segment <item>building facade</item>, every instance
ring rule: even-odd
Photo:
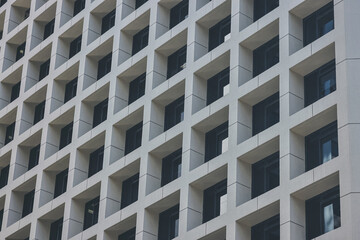
[[[360,163],[360,110],[360,83],[357,72],[360,68],[360,0],[54,0],[0,0],[0,239],[12,240],[19,239],[161,240],[176,239],[226,240],[237,239],[248,240],[360,239]]]

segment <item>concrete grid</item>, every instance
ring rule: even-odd
[[[280,0],[279,7],[253,23],[253,0],[189,0],[189,16],[169,31],[169,9],[180,0],[150,0],[134,11],[134,0],[86,0],[86,8],[72,18],[72,0],[9,0],[0,9],[0,27],[4,33],[0,43],[1,86],[0,91],[0,166],[10,165],[8,185],[0,190],[0,205],[4,210],[0,239],[48,239],[51,222],[63,216],[62,239],[117,239],[118,234],[136,226],[136,240],[157,239],[159,213],[176,204],[180,203],[179,236],[175,239],[251,239],[250,227],[279,213],[281,239],[305,239],[305,200],[335,186],[340,185],[341,227],[316,239],[360,239],[360,194],[359,157],[360,127],[360,112],[358,108],[360,83],[357,72],[360,67],[360,49],[357,45],[360,40],[360,0],[334,0],[335,29],[305,47],[302,46],[302,19],[330,1],[326,0]],[[304,136],[336,120],[338,125],[339,156],[305,173]],[[304,108],[303,76],[335,58],[336,64],[337,91]],[[280,185],[256,198],[251,199],[251,164],[280,150]],[[252,106],[276,92],[280,94],[280,122],[252,137]],[[202,191],[227,177],[227,212],[202,225]],[[280,62],[256,77],[252,78],[252,50],[278,35],[280,40]],[[229,123],[228,151],[204,164],[205,133],[225,121]],[[206,80],[226,67],[230,67],[230,92],[206,107]],[[181,177],[160,188],[161,159],[181,146],[183,151]],[[231,34],[229,39],[208,53],[208,29],[220,20],[231,14]],[[164,106],[185,94],[184,120],[167,131],[163,132]],[[120,211],[121,181],[140,172],[139,200]],[[187,44],[186,69],[166,80],[167,56]],[[126,130],[143,120],[142,146],[124,157],[124,142]],[[83,231],[84,203],[99,195],[100,199],[99,219],[97,224]],[[146,94],[131,105],[127,105],[129,82],[146,70]],[[87,179],[89,153],[103,145],[105,146],[103,170]],[[150,26],[148,46],[131,57],[132,36],[147,25]],[[105,99],[109,99],[107,120],[92,129],[93,106]],[[55,175],[65,168],[69,168],[67,192],[53,200]],[[112,71],[96,82],[97,61],[112,51]],[[71,144],[59,151],[60,128],[73,121],[74,125]],[[34,188],[35,192],[33,212],[21,219],[22,196]],[[77,76],[78,80],[77,96],[63,104],[64,84]],[[101,36],[101,17],[116,7],[115,26]],[[41,143],[39,164],[27,172],[26,163],[29,149]],[[34,105],[46,99],[45,116],[38,124],[32,125]],[[80,52],[68,60],[69,42],[82,33],[82,47]],[[6,126],[16,120],[14,141],[4,146]],[[51,36],[42,41],[43,25],[55,17],[55,30]],[[50,74],[38,82],[39,64],[50,58]],[[20,97],[9,104],[11,86],[21,80]],[[16,46],[26,41],[25,56],[15,63]],[[19,15],[30,6],[30,16],[21,23]]]

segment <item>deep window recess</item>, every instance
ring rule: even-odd
[[[172,8],[171,7],[170,14],[170,29],[172,28],[182,21],[186,18],[188,17],[188,0],[182,0],[182,1]]]
[[[158,236],[158,240],[170,240],[178,236],[179,224],[179,205],[176,205],[172,207],[171,208],[164,211],[159,214],[159,221]]]
[[[13,122],[13,123],[7,126],[6,131],[5,141],[5,145],[13,140],[14,136],[15,126],[15,122]]]
[[[220,215],[221,201],[221,197],[227,194],[227,179],[225,179],[208,188],[204,190],[203,197],[203,223],[204,223]]]
[[[146,73],[144,73],[129,83],[129,95],[128,104],[130,104],[135,101],[139,98],[144,95],[145,91]]]
[[[8,0],[0,0],[0,7],[4,5],[7,1]]]
[[[264,44],[253,51],[253,77],[255,77],[273,66],[279,62],[279,36],[276,36],[276,37],[269,41]]]
[[[67,187],[68,169],[66,169],[56,175],[55,183],[54,198],[55,198],[62,194],[62,193],[66,192]]]
[[[341,226],[341,225],[339,187],[338,186],[326,191],[310,199],[305,202],[306,206],[306,239],[309,240],[317,237],[321,235],[337,228]]]
[[[63,223],[63,218],[61,218],[51,223],[50,230],[50,235],[49,240],[61,240],[62,231]]]
[[[44,118],[45,106],[45,101],[42,102],[35,106],[34,121],[34,125],[38,122],[42,120]]]
[[[141,6],[149,0],[136,0],[135,3],[135,9],[139,8]]]
[[[44,40],[51,35],[54,31],[55,18],[53,19],[45,25],[44,30],[44,36],[43,38]]]
[[[253,106],[253,110],[252,108],[253,114],[253,136],[266,129],[279,122],[279,93],[276,93],[271,96]]]
[[[126,136],[125,151],[125,155],[126,155],[136,149],[141,146],[142,136],[142,120],[141,122],[137,124],[131,128],[126,131]]]
[[[95,106],[94,107],[93,123],[93,127],[95,127],[107,119],[108,101],[108,99],[106,99],[104,100]]]
[[[105,33],[107,31],[113,27],[115,23],[115,21],[116,9],[114,9],[102,18],[102,23],[101,34]]]
[[[330,2],[323,7],[316,11],[310,15],[303,19],[303,28],[304,46],[305,46],[309,44],[327,33],[334,29],[334,12],[333,1]]]
[[[98,172],[102,170],[103,164],[104,150],[104,146],[102,146],[90,154],[89,164],[88,177],[90,177]]]
[[[337,121],[335,121],[322,128],[311,134],[305,137],[305,166],[306,172],[332,159],[333,158],[338,156],[338,140],[337,125]]]
[[[167,74],[167,78],[169,78],[173,76],[177,73],[184,69],[186,66],[186,64],[187,46],[185,45],[175,52],[169,56],[168,55]]]
[[[228,123],[226,120],[226,122],[218,126],[205,134],[205,162],[206,162],[212,159],[221,154],[227,149],[228,128]]]
[[[138,200],[138,196],[139,178],[139,173],[138,173],[123,181],[122,186],[121,203],[121,207],[122,209]]]
[[[111,71],[111,64],[112,56],[112,52],[111,52],[98,61],[98,71],[97,78],[98,80],[104,76]]]
[[[145,48],[148,44],[149,30],[149,26],[148,26],[141,30],[133,36],[132,54],[133,55],[134,55],[142,49]]]
[[[98,220],[99,206],[99,196],[89,201],[85,204],[85,208],[84,221],[83,230],[85,230],[94,225],[97,224]]]
[[[304,89],[305,103],[305,107],[311,104],[336,90],[336,79],[335,60],[332,60],[304,77]]]
[[[207,80],[207,105],[208,105],[225,95],[229,92],[229,67],[228,67]]]
[[[279,0],[254,0],[254,21],[256,21],[271,11],[279,6]]]
[[[72,41],[70,43],[69,60],[71,58],[79,52],[81,51],[81,47],[82,35],[79,36]]]
[[[0,212],[0,232],[2,227],[3,217],[4,209],[1,209]]]
[[[61,149],[65,147],[66,146],[71,143],[72,139],[73,126],[73,122],[70,123],[62,128],[61,131],[60,142],[59,149]]]
[[[225,41],[225,36],[229,34],[231,30],[231,17],[230,15],[228,16],[209,29],[209,51],[210,51],[218,46]]]
[[[251,228],[251,239],[254,240],[275,240],[280,239],[280,216],[276,215],[262,222],[255,225]]]
[[[182,149],[180,148],[162,159],[162,169],[161,182],[161,186],[163,186],[176,179],[181,176],[182,153]]]
[[[135,226],[134,228],[131,229],[118,236],[118,240],[135,240],[136,230]]]
[[[164,131],[168,130],[169,129],[184,120],[184,96],[181,96],[181,97],[175,100],[169,104],[165,107],[165,114],[164,127]]]
[[[32,213],[34,200],[34,196],[35,190],[32,190],[24,195],[24,198],[22,214],[22,218],[26,216],[31,213]]]
[[[85,8],[85,0],[75,0],[74,5],[74,9],[73,16],[77,15],[80,12]]]
[[[3,167],[0,172],[0,189],[7,185],[8,182],[9,170],[10,165],[6,165],[8,166]]]
[[[30,13],[30,8],[29,8],[25,10],[24,16],[24,20],[25,20],[29,17]]]
[[[65,103],[71,99],[76,96],[77,87],[77,83],[78,79],[77,77],[75,78],[68,83],[66,84],[65,88],[65,92],[64,103]]]
[[[49,73],[50,65],[50,59],[48,59],[48,60],[41,64],[40,66],[39,77],[39,81],[46,77]]]
[[[19,96],[20,91],[20,87],[21,81],[19,81],[19,82],[12,86],[11,95],[11,100],[10,100],[11,102],[18,98]]]
[[[30,170],[31,169],[37,165],[38,165],[40,150],[40,144],[34,147],[30,150],[28,166],[28,170]]]
[[[25,53],[26,42],[23,43],[17,47],[16,56],[16,61],[17,61],[23,57]]]
[[[254,198],[278,186],[279,186],[279,151],[269,156],[252,165],[252,198]]]

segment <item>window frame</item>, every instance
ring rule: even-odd
[[[89,158],[88,177],[89,178],[97,173],[102,170],[103,166],[104,152],[104,146],[102,146],[100,147],[91,153],[90,152]]]
[[[18,46],[16,52],[16,56],[15,61],[17,61],[23,57],[25,55],[26,41],[24,42]],[[20,52],[23,51],[22,53]]]
[[[52,19],[52,20],[47,23],[44,27],[44,29],[43,40],[47,39],[50,35],[52,35],[54,31],[55,22],[55,18]]]
[[[34,189],[24,194],[23,201],[22,217],[20,218],[23,218],[32,213],[33,209],[34,199],[35,189]]]
[[[10,101],[11,102],[12,102],[19,97],[20,93],[21,81],[18,82],[12,86]]]
[[[188,0],[183,0],[170,9],[170,18],[169,29],[171,29],[187,18],[188,14],[188,9],[189,7]]]
[[[118,236],[118,240],[135,240],[136,232],[136,227],[132,228],[123,233]]]
[[[126,179],[122,182],[121,204],[121,209],[123,209],[130,205],[138,200],[139,180],[139,173],[136,173],[136,174]]]
[[[185,64],[186,64],[187,50],[187,45],[184,45],[176,51],[170,55],[168,56],[167,63],[167,79],[168,79],[180,72],[180,71],[184,69],[182,66]]]
[[[207,162],[216,157],[222,154],[222,141],[227,138],[228,138],[228,121],[226,121],[206,133],[205,134],[205,162]],[[224,139],[223,136],[224,133],[226,136]]]
[[[162,164],[161,183],[161,187],[162,187],[180,177],[181,175],[182,155],[182,148],[180,148],[171,153],[162,159]],[[177,169],[179,171],[174,171]],[[180,168],[180,173],[179,170],[179,166]]]
[[[110,52],[110,53],[106,55],[98,61],[98,65],[97,80],[101,79],[103,77],[111,71],[112,57],[112,52]]]
[[[45,78],[45,77],[49,75],[50,67],[50,58],[44,62],[40,65],[39,72],[39,81],[40,81]]]
[[[220,215],[220,204],[221,206],[220,200],[221,196],[223,196],[227,194],[227,179],[225,179],[211,186],[204,190],[203,195],[203,216],[202,223],[205,223],[211,220]]]
[[[259,75],[272,67],[278,63],[279,63],[280,59],[279,46],[279,35],[277,35],[277,36],[268,41],[254,50],[253,51],[253,77],[255,77]],[[268,60],[269,55],[268,55],[275,47],[276,53],[276,55],[272,57],[277,59],[277,60],[273,62],[269,61]]]
[[[209,52],[214,49],[220,45],[224,42],[224,37],[230,33],[231,33],[231,15],[228,15],[228,16],[224,18],[217,23],[209,29],[209,39],[208,44],[209,48]],[[224,32],[223,33],[228,27],[228,31]]]
[[[183,95],[172,102],[165,106],[164,123],[164,131],[166,131],[183,121],[184,113],[184,95]]]
[[[34,118],[33,125],[34,125],[40,121],[44,118],[45,108],[45,104],[46,100],[43,101],[39,103],[39,104],[35,106],[34,114]]]
[[[223,88],[227,85],[229,84],[230,78],[230,71],[229,67],[227,67],[216,74],[207,80],[207,93],[206,104],[209,105],[224,96],[223,92]]]
[[[108,108],[108,98],[105,99],[96,105],[94,106],[93,117],[93,128],[94,128],[103,122],[107,120]]]
[[[79,13],[85,8],[85,0],[75,0],[74,2],[74,6],[73,17],[74,17]]]
[[[68,168],[67,168],[56,175],[55,180],[54,197],[54,199],[62,194],[66,192],[67,188],[68,174]]]
[[[253,13],[254,18],[254,22],[261,18],[275,9],[279,6],[279,0],[270,0],[271,1],[269,4],[269,0],[258,0],[254,0],[254,15]],[[275,8],[274,6],[271,6],[275,4]]]
[[[15,122],[14,122],[10,124],[9,124],[6,129],[5,142],[4,140],[5,144],[4,145],[8,144],[10,142],[14,139],[15,135]]]
[[[85,203],[84,212],[84,218],[83,231],[84,231],[89,228],[96,224],[97,224],[98,220],[99,208],[100,201],[100,197],[98,196],[94,198]],[[92,211],[91,216],[90,215],[89,210]],[[92,208],[92,209],[90,208],[91,206]]]
[[[82,41],[82,34],[80,35],[70,42],[69,53],[69,59],[71,58],[81,51]]]
[[[176,205],[160,213],[159,214],[158,238],[158,240],[170,240],[178,236],[179,226],[179,204]],[[176,226],[176,222],[177,220],[177,224]],[[173,229],[176,228],[178,229]]]
[[[0,189],[7,185],[8,181],[9,173],[10,164],[8,164],[8,165],[2,168],[0,172]]]
[[[149,26],[146,26],[146,27],[142,29],[133,36],[132,47],[132,56],[133,56],[144,48],[148,45],[149,33]]]
[[[75,78],[66,84],[65,87],[64,103],[68,102],[70,100],[76,96],[77,88],[78,77],[75,77]]]
[[[129,83],[129,90],[128,105],[129,105],[134,102],[145,94],[146,76],[146,72],[145,72],[133,80]]]
[[[50,234],[49,239],[52,240],[61,240],[62,231],[63,225],[63,217],[61,217],[61,218],[52,222],[50,226]]]
[[[125,148],[125,156],[141,146],[142,138],[142,134],[143,122],[141,121],[126,131]],[[140,139],[137,139],[138,135],[139,134],[141,135]]]
[[[115,8],[107,14],[102,18],[101,33],[101,35],[108,31],[110,29],[115,25],[116,13],[116,8]]]
[[[36,166],[38,165],[40,153],[40,144],[37,145],[31,149],[29,153],[28,168],[27,170],[29,171],[30,170]]]
[[[251,239],[262,240],[270,239],[266,233],[270,230],[276,228],[275,231],[278,231],[276,232],[280,237],[280,215],[278,214],[265,220],[251,227]]]
[[[60,135],[60,139],[59,150],[60,150],[68,145],[72,142],[73,124],[73,122],[71,122],[65,126],[61,129]],[[66,140],[68,141],[65,141]]]

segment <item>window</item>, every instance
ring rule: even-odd
[[[172,8],[171,7],[170,14],[170,29],[172,28],[185,19],[188,15],[188,0],[182,0],[182,1]]]
[[[84,221],[83,230],[85,230],[94,225],[98,222],[99,204],[99,196],[89,201],[85,204],[85,208]]]
[[[66,192],[67,187],[68,169],[65,169],[56,175],[55,183],[54,198],[58,197],[59,196],[63,193]]]
[[[61,240],[62,230],[63,222],[63,218],[61,218],[51,223],[50,230],[50,235],[49,240]]]
[[[98,71],[97,78],[98,80],[104,76],[111,71],[111,67],[112,53],[110,53],[98,61]]]
[[[13,123],[7,126],[6,131],[5,141],[5,145],[13,140],[14,136],[15,126],[15,122],[13,122]]]
[[[66,84],[65,88],[65,92],[64,103],[65,103],[71,99],[76,96],[77,87],[77,83],[78,79],[77,77],[73,79],[73,80]]]
[[[28,166],[28,170],[30,170],[31,169],[37,165],[38,165],[40,150],[40,144],[34,147],[30,150]]]
[[[6,165],[8,166],[3,167],[0,172],[0,189],[7,185],[8,182],[9,170],[10,165]]]
[[[73,16],[77,15],[80,12],[85,8],[85,0],[75,0],[74,5],[74,9]]]
[[[145,48],[148,44],[149,30],[149,26],[148,26],[141,30],[133,36],[132,54],[133,55],[134,55],[142,49]]]
[[[276,37],[259,47],[253,51],[253,77],[255,77],[279,62],[279,36],[276,36]]]
[[[168,57],[167,76],[168,79],[186,67],[186,47],[187,47],[186,45],[184,46],[169,56]]]
[[[125,151],[125,155],[126,155],[136,149],[141,146],[142,136],[142,120],[141,122],[137,124],[131,128],[126,131]]]
[[[227,149],[228,128],[228,123],[226,120],[226,122],[216,127],[210,131],[205,134],[205,162],[206,162],[212,159],[221,154]]]
[[[327,33],[334,29],[334,14],[333,1],[330,2],[323,7],[316,11],[310,15],[303,19],[303,23],[304,45],[305,46],[309,44]]]
[[[273,240],[280,239],[280,216],[276,215],[262,222],[257,224],[251,228],[251,239],[254,240]]]
[[[305,202],[306,212],[306,239],[312,239],[337,228],[341,226],[340,207],[339,186],[338,186],[326,191],[310,199]]]
[[[102,170],[103,164],[104,150],[104,146],[102,146],[90,154],[89,167],[88,173],[88,177],[90,177],[98,172]]]
[[[221,197],[227,194],[227,179],[225,179],[210,187],[204,190],[203,199],[203,223],[207,222],[212,219],[220,215],[220,209]]]
[[[19,81],[19,82],[12,86],[11,94],[11,98],[10,102],[11,102],[18,98],[19,96],[20,91],[20,87],[21,81]]]
[[[252,165],[252,198],[254,198],[278,186],[279,186],[279,151],[269,156]]]
[[[16,61],[17,61],[23,57],[25,53],[25,50],[26,42],[23,43],[17,47],[16,54]]]
[[[49,73],[50,65],[50,59],[48,59],[48,60],[41,64],[40,67],[39,77],[39,81],[46,77]]]
[[[29,8],[25,10],[24,16],[24,20],[25,20],[29,17],[30,13],[30,8]]]
[[[93,127],[95,127],[107,119],[108,100],[109,99],[105,99],[94,107],[93,123]]]
[[[123,181],[122,185],[121,204],[121,209],[122,209],[135,202],[138,200],[138,195],[139,177],[139,173],[138,173]]]
[[[165,107],[165,116],[164,131],[168,130],[169,129],[184,120],[184,96],[181,96],[181,97],[175,100],[169,104]]]
[[[114,26],[115,22],[116,9],[114,9],[102,18],[102,23],[101,34],[105,33],[107,31]]]
[[[179,204],[178,204],[164,211],[159,214],[159,223],[158,236],[158,240],[170,240],[178,236],[179,226]]]
[[[322,128],[311,134],[305,137],[305,167],[306,171],[310,170],[332,159],[333,158],[338,156],[338,141],[337,126],[337,122],[335,121]]]
[[[135,9],[139,8],[141,6],[149,0],[135,0]]]
[[[45,25],[44,30],[44,40],[51,35],[54,31],[55,18],[53,19]]]
[[[0,0],[0,7],[4,5],[7,1],[8,0]]]
[[[0,30],[0,41],[2,39],[3,35],[3,30]]]
[[[31,213],[32,213],[34,200],[34,196],[35,190],[32,190],[24,195],[23,209],[22,212],[22,218],[26,216]]]
[[[229,90],[229,67],[228,67],[215,75],[209,79],[208,78],[207,85],[207,105],[211,104],[212,103],[226,94]]]
[[[81,47],[82,35],[79,36],[72,41],[71,42],[70,44],[69,59],[71,58],[79,52],[81,51]]]
[[[136,230],[135,226],[134,228],[133,228],[118,236],[118,240],[135,240]]]
[[[180,148],[162,159],[162,169],[161,182],[161,186],[163,186],[176,179],[181,176],[182,153],[182,149]]]
[[[45,106],[45,101],[42,102],[35,106],[34,121],[34,125],[38,122],[44,118]]]
[[[210,51],[218,46],[225,41],[224,37],[230,33],[231,29],[231,17],[230,15],[226,17],[209,29],[209,51]]]
[[[73,122],[70,123],[62,128],[61,130],[60,143],[59,149],[61,149],[65,147],[66,146],[71,143],[72,139],[73,126]]]
[[[271,96],[253,106],[253,110],[252,108],[253,114],[253,136],[279,122],[279,93],[276,93]]]
[[[145,87],[146,77],[146,73],[144,73],[129,83],[129,95],[128,104],[130,104],[145,94]]]
[[[315,102],[321,98],[331,93],[336,90],[336,77],[335,64],[335,60],[332,60],[304,77],[304,87],[305,103],[305,107]]]
[[[4,209],[1,209],[0,212],[0,232],[2,227],[3,217]]]
[[[254,21],[256,21],[271,11],[279,6],[279,0],[254,0]]]

